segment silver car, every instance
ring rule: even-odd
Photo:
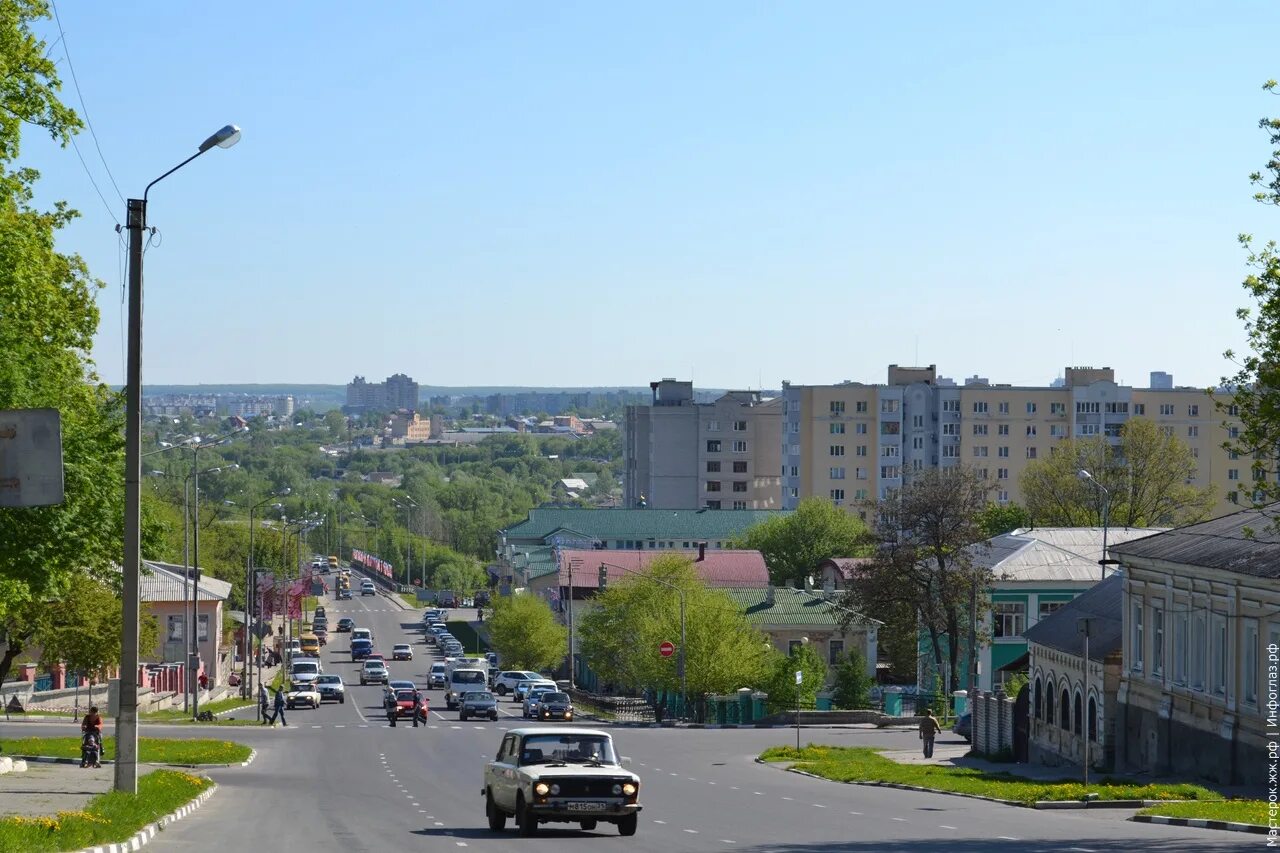
[[[554,694],[557,689],[554,685],[550,686],[536,686],[529,689],[523,701],[522,712],[523,716],[527,719],[532,718],[537,718],[539,709],[539,704],[542,698],[547,695]]]
[[[496,697],[491,692],[477,692],[465,693],[461,698],[459,704],[459,721],[465,721],[472,717],[486,717],[493,721],[497,720],[499,715]]]
[[[389,673],[385,665],[380,661],[368,660],[361,669],[360,680],[361,685],[365,685],[375,683],[380,683],[385,684],[389,679]]]

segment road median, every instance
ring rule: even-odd
[[[251,747],[230,741],[207,739],[175,739],[140,737],[138,741],[138,761],[144,763],[182,766],[223,765],[239,764],[248,760],[252,752]],[[14,757],[80,760],[82,740],[78,737],[26,738],[0,739],[0,753]],[[104,740],[104,756],[115,756],[115,739],[107,736]]]

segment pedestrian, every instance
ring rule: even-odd
[[[282,726],[287,726],[287,721],[285,717],[285,712],[286,702],[282,687],[276,687],[274,697],[274,712],[271,719],[271,723],[273,728],[278,718]]]
[[[261,723],[265,725],[269,722],[270,710],[270,699],[267,689],[264,684],[259,683],[259,699]]]
[[[398,706],[395,693],[388,690],[384,699],[384,704],[389,721],[390,727],[396,727],[396,720],[398,712]]]
[[[419,717],[422,712],[422,698],[420,693],[416,688],[413,692],[413,727],[418,727],[419,721]]]
[[[923,743],[923,754],[925,759],[931,759],[933,755],[935,738],[941,728],[939,723],[930,710],[926,710],[925,716],[921,720],[919,727],[919,736]]]

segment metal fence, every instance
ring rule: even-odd
[[[604,720],[619,722],[655,722],[657,719],[654,706],[643,698],[638,697],[611,696],[595,694],[577,689],[570,689],[569,693],[577,710],[581,713],[589,714]]]

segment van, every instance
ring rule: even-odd
[[[373,637],[371,629],[365,628],[354,628],[351,633],[351,639],[353,642],[357,640],[363,640],[372,643]]]
[[[313,633],[305,633],[300,638],[300,645],[301,651],[304,656],[311,656],[318,657],[320,652],[320,645],[319,638]]]
[[[456,710],[458,703],[465,694],[473,692],[484,692],[488,689],[486,669],[472,668],[456,668],[449,671],[446,696],[447,710]]]

